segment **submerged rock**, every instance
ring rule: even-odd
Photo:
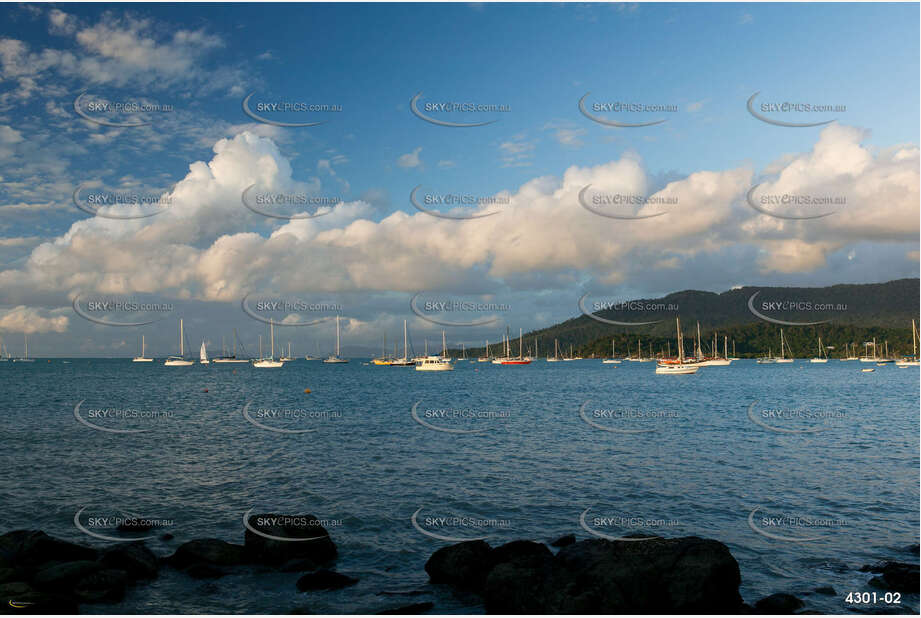
[[[574,534],[567,534],[556,539],[550,543],[551,546],[556,547],[564,547],[570,545],[576,542],[576,538]]]
[[[38,530],[16,530],[0,536],[0,557],[10,565],[25,567],[41,565],[50,562],[65,562],[85,560],[91,561],[97,559],[97,553],[94,549],[54,538]]]
[[[820,594],[832,596],[836,596],[837,594],[836,590],[831,586],[822,586],[814,589],[813,592]]]
[[[613,541],[594,539],[577,542],[563,548],[555,557],[545,545],[528,541],[517,541],[492,549],[484,541],[470,541],[439,549],[425,565],[433,583],[445,583],[469,590],[482,592],[487,613],[544,613],[560,614],[583,613],[697,613],[701,612],[734,613],[742,609],[742,600],[739,594],[740,574],[738,565],[726,546],[716,541],[694,537],[675,539],[654,538],[642,541]]]
[[[291,561],[307,559],[318,565],[329,562],[337,556],[337,550],[327,531],[314,515],[294,515],[258,514],[248,517],[248,524],[255,532],[247,527],[245,531],[244,544],[247,559],[251,562],[275,566],[282,565]]]
[[[880,574],[880,577],[873,577],[869,583],[875,587],[905,593],[919,594],[919,565],[889,561],[885,561],[872,565],[864,565],[859,571]]]
[[[803,601],[793,595],[785,593],[775,593],[756,602],[754,607],[757,613],[770,614],[791,614],[796,610],[804,607]]]
[[[320,570],[306,574],[297,580],[296,585],[298,590],[302,592],[314,590],[335,590],[347,587],[356,584],[359,580],[340,573],[325,569]]]
[[[147,546],[139,542],[119,544],[104,551],[100,561],[108,567],[125,571],[131,579],[152,579],[157,577],[159,568],[159,560]]]
[[[434,553],[425,564],[425,569],[429,576],[432,583],[453,585],[464,590],[481,591],[485,583],[486,577],[492,565],[488,559],[492,548],[484,540],[467,541],[441,548]]]
[[[233,566],[245,563],[244,546],[233,544],[217,539],[198,539],[184,543],[178,547],[175,553],[165,559],[168,564],[176,568],[183,569],[194,564],[202,564],[216,566]]]

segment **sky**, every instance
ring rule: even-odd
[[[651,298],[687,288],[719,292],[741,285],[823,286],[919,276],[919,45],[917,4],[237,4],[229,5],[7,4],[0,24],[0,338],[15,357],[27,332],[35,356],[123,356],[136,354],[140,334],[157,357],[178,352],[178,318],[183,317],[188,347],[229,345],[234,327],[250,352],[273,319],[279,345],[292,341],[296,352],[329,353],[335,341],[334,315],[340,314],[344,355],[379,353],[382,338],[401,342],[405,319],[416,349],[440,345],[442,328],[450,345],[481,345],[506,330],[539,328],[579,315],[579,299]],[[146,303],[143,311],[99,305],[112,300]],[[486,107],[445,112],[443,102]],[[776,202],[782,195],[831,203]],[[288,305],[267,309],[258,299],[282,299]],[[467,202],[444,206],[446,195]]]

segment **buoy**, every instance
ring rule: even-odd
[[[311,393],[311,389],[307,388],[305,388],[304,391],[305,394],[307,394]]]

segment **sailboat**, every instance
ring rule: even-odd
[[[603,364],[620,364],[621,360],[616,358],[615,347],[615,341],[616,340],[612,339],[612,357],[608,359],[603,359]]]
[[[142,339],[141,352],[140,356],[133,358],[133,362],[151,362],[155,359],[146,357],[146,342],[145,337],[146,336],[142,335]]]
[[[319,351],[319,344],[320,343],[316,342],[317,352],[317,356],[313,356],[309,354],[305,354],[305,360],[311,361],[314,360],[320,360]]]
[[[279,359],[279,360],[283,362],[288,362],[296,360],[292,357],[291,352],[291,344],[289,340],[287,347],[287,354]]]
[[[663,375],[678,375],[695,374],[699,369],[699,363],[685,359],[684,352],[683,338],[680,328],[680,322],[678,317],[676,317],[676,325],[678,348],[678,355],[676,359],[663,359],[658,362],[655,371],[656,374]]]
[[[382,350],[380,356],[372,359],[371,362],[372,365],[381,366],[388,366],[393,362],[394,357],[386,354],[386,333],[382,339]]]
[[[703,358],[702,349],[698,350],[699,366],[729,366],[732,360],[728,358],[727,349],[727,339],[724,335],[724,352],[723,357],[719,357],[717,351],[718,350],[717,337],[715,333],[711,351],[713,356],[708,358]],[[700,341],[699,329],[698,331],[698,341]]]
[[[554,356],[546,358],[547,362],[557,362],[561,360],[559,356],[559,352],[558,339],[554,339]]]
[[[19,362],[32,363],[36,360],[29,358],[28,351],[28,345],[27,334],[24,333],[24,353],[23,357],[17,358],[12,359],[12,362]]]
[[[274,321],[270,321],[270,358],[261,358],[253,362],[253,367],[258,368],[279,368],[283,366],[283,362],[274,358]],[[261,339],[260,341],[260,349],[261,347]],[[261,348],[260,350],[260,357],[261,355]]]
[[[863,356],[859,357],[859,361],[865,363],[876,362],[878,359],[877,352],[876,339],[874,338],[872,342],[873,349],[874,351],[872,356],[869,355],[868,348],[871,342],[864,342],[865,350]]]
[[[8,362],[9,358],[9,354],[7,351],[7,355],[5,358],[3,355],[3,344],[1,340],[0,343],[0,362]]]
[[[775,363],[792,363],[795,361],[792,357],[792,349],[789,348],[789,344],[785,342],[783,334],[783,329],[780,329],[781,349],[781,353],[780,357],[775,359]],[[785,346],[790,352],[790,358],[785,357]]]
[[[827,363],[828,361],[826,349],[822,345],[822,341],[820,336],[818,339],[818,356],[810,359],[810,363]]]
[[[189,366],[194,364],[194,361],[190,360],[184,358],[184,326],[183,319],[180,317],[179,341],[180,343],[180,352],[179,356],[169,356],[164,363],[165,366]]]
[[[736,360],[741,360],[737,357],[736,353],[736,349],[735,340],[733,340],[733,344],[732,349],[733,349],[733,353],[732,357],[729,357],[729,360],[735,361]]]
[[[919,366],[918,344],[919,338],[914,319],[912,319],[912,347],[913,351],[911,356],[907,356],[897,361],[896,362],[896,366],[900,368],[905,368],[913,366]]]
[[[390,365],[391,366],[404,367],[415,366],[415,361],[409,356],[408,349],[408,340],[407,321],[404,319],[404,352],[402,358],[394,358]]]
[[[233,343],[232,354],[228,356],[225,351],[222,337],[222,355],[211,360],[211,363],[219,364],[230,363],[248,363],[250,359],[242,358],[237,358],[236,351],[237,353],[237,332],[235,328],[233,330]]]
[[[489,362],[492,360],[489,351],[489,342],[490,341],[486,340],[485,355],[477,358],[477,362]]]
[[[846,343],[844,357],[840,358],[839,361],[843,362],[859,360],[859,358],[852,351],[852,346],[856,346],[856,344]]]
[[[888,341],[884,341],[884,356],[881,358],[877,358],[876,364],[879,366],[884,366],[882,365],[893,363],[894,359],[890,357],[889,352],[888,345]]]
[[[336,321],[336,350],[335,354],[330,356],[323,360],[324,363],[331,364],[349,363],[348,359],[340,358],[340,319],[337,314]]]
[[[200,352],[200,361],[199,359],[200,364],[210,364],[207,354],[206,345],[204,341],[202,341]]]
[[[520,329],[519,344],[519,355],[516,357],[512,357],[510,351],[510,344],[508,334],[505,337],[505,355],[504,357],[493,360],[493,364],[506,365],[526,365],[532,362],[532,358],[523,356],[522,339],[522,329]]]

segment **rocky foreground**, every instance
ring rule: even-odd
[[[572,534],[551,543],[558,552],[539,542],[520,540],[493,547],[483,541],[463,542],[438,549],[424,565],[432,583],[481,596],[487,613],[535,614],[710,613],[794,613],[804,607],[803,601],[791,594],[777,593],[748,606],[739,595],[740,569],[727,547],[718,541],[695,537],[646,539],[641,541],[576,540]],[[250,516],[242,545],[216,539],[197,539],[180,544],[173,554],[159,558],[142,542],[119,543],[101,550],[50,537],[42,531],[18,530],[0,536],[0,594],[3,613],[38,614],[76,614],[81,604],[119,602],[128,588],[156,578],[162,568],[178,569],[193,579],[220,578],[234,568],[251,566],[303,573],[296,583],[298,592],[332,590],[354,585],[358,580],[329,568],[339,553],[328,533],[314,517],[264,514]],[[872,575],[868,585],[879,589],[918,594],[919,590],[919,565],[888,561],[861,568]],[[382,614],[414,614],[434,610],[433,603],[427,601],[396,608],[383,608]],[[817,588],[815,594],[837,594],[828,586]],[[285,540],[309,537],[309,541],[293,542]]]

